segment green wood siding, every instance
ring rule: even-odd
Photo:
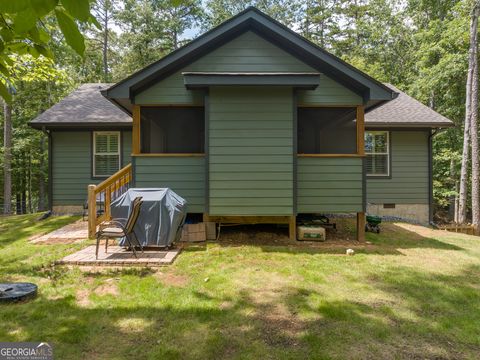
[[[304,213],[329,212],[359,212],[363,211],[362,178],[362,158],[314,158],[300,157],[297,161],[297,213]]]
[[[364,102],[361,96],[346,88],[332,79],[324,75],[321,75],[320,84],[315,90],[298,90],[298,105],[317,105],[321,104],[332,105],[360,105]]]
[[[188,90],[186,89],[183,81],[182,70],[160,81],[136,96],[135,101],[136,104],[186,104],[203,105],[204,93],[202,90]]]
[[[53,206],[70,205],[83,205],[87,197],[87,188],[89,184],[93,184],[98,182],[91,179],[91,132],[52,132],[53,146],[52,171],[53,191],[52,197],[53,201]]]
[[[292,90],[288,88],[260,88],[256,87],[224,88],[211,88],[210,95],[209,141],[210,148],[209,161],[209,213],[214,215],[293,215],[293,103]]]
[[[132,149],[131,151],[132,139],[132,132],[130,131],[124,131],[122,134],[122,166],[125,166],[131,163],[131,155]]]
[[[83,205],[87,197],[87,188],[89,184],[96,184],[102,181],[102,180],[92,178],[92,171],[91,167],[92,163],[92,132],[88,131],[56,131],[52,132],[53,145],[52,170],[53,192],[52,196],[53,202],[53,206]],[[131,145],[131,132],[127,131],[123,133],[122,154],[122,165],[124,166],[130,163]]]
[[[390,136],[391,142],[391,179],[376,179],[371,177],[367,177],[367,202],[377,204],[389,203],[404,204],[428,204],[429,199],[428,192],[428,132],[424,131],[392,131]]]
[[[198,212],[200,213],[205,211],[205,197],[206,193],[205,186],[205,157],[140,157],[135,157],[135,187],[142,188],[159,188],[168,187],[187,200],[188,204],[188,212],[194,213]]]
[[[203,104],[203,92],[199,90],[186,90],[181,72],[186,71],[250,72],[315,72],[316,70],[269,42],[252,32],[246,32],[238,37],[187,66],[183,69],[164,79],[136,96],[134,101],[138,104],[194,104],[199,105]],[[299,103],[312,104],[331,104],[354,105],[363,103],[361,97],[328,77],[322,75],[319,87],[314,91],[306,90],[299,91]]]

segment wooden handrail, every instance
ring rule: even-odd
[[[103,221],[111,219],[110,209],[111,201],[126,192],[130,186],[132,179],[132,168],[131,164],[129,164],[118,171],[98,185],[88,185],[88,229],[89,237],[92,238],[95,236],[97,225]],[[99,212],[98,205],[100,204],[103,208],[103,212]]]
[[[123,168],[118,171],[102,182],[100,184],[96,185],[97,192],[98,192],[105,189],[109,186],[111,185],[118,180],[120,180],[123,176],[131,174],[131,169],[132,167],[130,163]]]

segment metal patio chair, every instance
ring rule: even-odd
[[[103,222],[99,226],[99,230],[96,234],[97,241],[96,244],[96,259],[98,259],[98,255],[100,239],[105,238],[105,252],[107,252],[109,239],[115,239],[124,238],[128,245],[132,250],[135,257],[138,258],[135,248],[135,246],[131,240],[135,240],[143,254],[143,247],[135,233],[134,227],[138,219],[141,207],[143,203],[142,197],[137,197],[132,202],[130,208],[131,209],[127,219],[118,218]]]

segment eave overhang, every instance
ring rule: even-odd
[[[417,123],[410,122],[406,123],[406,122],[401,123],[391,122],[368,122],[366,119],[365,124],[365,128],[383,128],[387,129],[398,128],[438,128],[448,128],[455,127],[455,124],[451,122],[447,122],[443,123],[437,122],[432,123],[424,122],[415,122]]]
[[[94,122],[67,122],[69,123],[61,122],[29,122],[28,125],[34,129],[43,130],[81,130],[104,129],[123,129],[127,130],[132,128],[132,123],[126,122]]]

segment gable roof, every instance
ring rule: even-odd
[[[114,127],[132,127],[132,118],[99,93],[112,84],[89,84],[82,85],[55,105],[30,122],[31,126],[35,128],[77,128]],[[454,126],[453,122],[389,84],[384,84],[399,94],[397,98],[365,113],[365,122],[367,127],[383,127],[387,128],[398,127],[441,128]]]
[[[252,31],[306,63],[312,67],[333,78],[340,83],[362,96],[368,107],[394,98],[395,94],[392,90],[376,80],[311,42],[252,6],[247,9],[156,62],[144,68],[105,90],[102,94],[128,111],[135,95],[165,77],[171,74],[246,31]]]
[[[365,119],[366,125],[370,127],[374,126],[383,127],[437,127],[437,128],[454,126],[453,122],[447,118],[410,96],[390,84],[384,84],[394,91],[398,93],[398,97],[395,99],[371,110],[365,114]]]
[[[115,127],[122,126],[131,126],[132,121],[131,117],[101,95],[101,91],[112,85],[103,83],[86,83],[79,87],[59,102],[38,116],[29,123],[33,128],[52,127],[104,127],[111,126]]]

